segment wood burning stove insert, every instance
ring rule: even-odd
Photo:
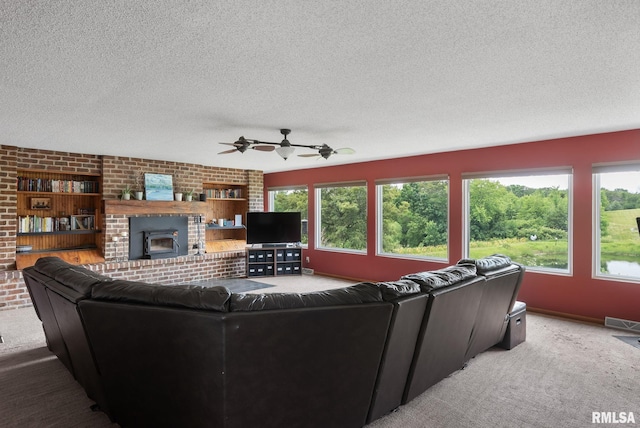
[[[175,257],[188,254],[188,216],[156,216],[154,217],[133,217],[129,218],[129,259],[154,259]]]
[[[153,259],[167,257],[165,256],[177,255],[180,247],[179,242],[178,244],[179,231],[175,230],[162,230],[158,231],[143,231],[144,241],[143,258]]]

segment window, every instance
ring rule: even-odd
[[[638,230],[640,214],[640,164],[630,166],[614,166],[594,168],[594,187],[595,251],[595,276],[638,281],[640,277],[640,236]]]
[[[318,247],[360,251],[366,251],[367,245],[367,193],[366,184],[337,184],[316,186],[316,206],[317,210],[316,217],[316,240]]]
[[[570,184],[571,176],[569,172],[561,173],[555,171],[533,175],[500,175],[468,178],[464,180],[466,203],[465,253],[472,258],[479,258],[497,253],[505,254],[515,261],[535,270],[552,270],[569,272],[570,248]]]
[[[379,254],[392,255],[400,255],[404,257],[420,257],[447,260],[448,253],[448,179],[423,179],[414,181],[408,180],[396,182],[378,183],[376,187],[377,195],[377,231],[377,249]]]
[[[308,245],[308,191],[306,186],[304,187],[300,187],[269,190],[268,194],[270,211],[281,212],[300,212],[302,221],[301,228],[302,245]]]

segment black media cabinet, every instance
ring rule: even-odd
[[[302,248],[298,247],[291,247],[282,246],[282,247],[246,248],[247,258],[247,267],[246,271],[248,277],[272,276],[291,275],[298,275],[302,274]]]

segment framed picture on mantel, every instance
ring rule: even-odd
[[[173,194],[172,175],[164,174],[157,174],[145,173],[145,186],[146,200],[151,201],[173,201]]]

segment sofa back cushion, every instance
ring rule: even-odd
[[[35,270],[55,280],[59,283],[70,288],[85,297],[89,297],[92,287],[100,283],[112,281],[112,278],[94,272],[80,266],[70,264],[63,260],[57,257],[42,257],[37,260],[34,266]]]
[[[383,301],[380,289],[372,283],[360,283],[352,286],[336,289],[303,293],[281,293],[245,294],[232,294],[230,301],[230,312],[269,310],[344,305],[377,302]]]
[[[495,254],[479,259],[463,259],[458,262],[458,265],[463,264],[472,264],[476,266],[478,274],[483,274],[500,269],[510,266],[514,263],[512,261],[508,256],[500,254]]]
[[[111,282],[102,283],[94,287],[91,294],[92,299],[96,300],[124,302],[161,306],[168,306],[210,310],[222,312],[227,312],[228,301],[231,293],[226,287],[219,286],[209,287],[190,285],[164,285],[122,280],[115,280]]]
[[[385,282],[379,282],[375,285],[380,288],[382,295],[383,301],[391,301],[403,297],[420,293],[421,289],[420,284],[414,281],[407,279],[401,279],[401,280]]]
[[[460,264],[451,266],[438,270],[421,272],[405,275],[400,279],[414,281],[420,285],[423,292],[430,292],[434,290],[456,284],[466,280],[477,276],[476,266],[473,264]]]

